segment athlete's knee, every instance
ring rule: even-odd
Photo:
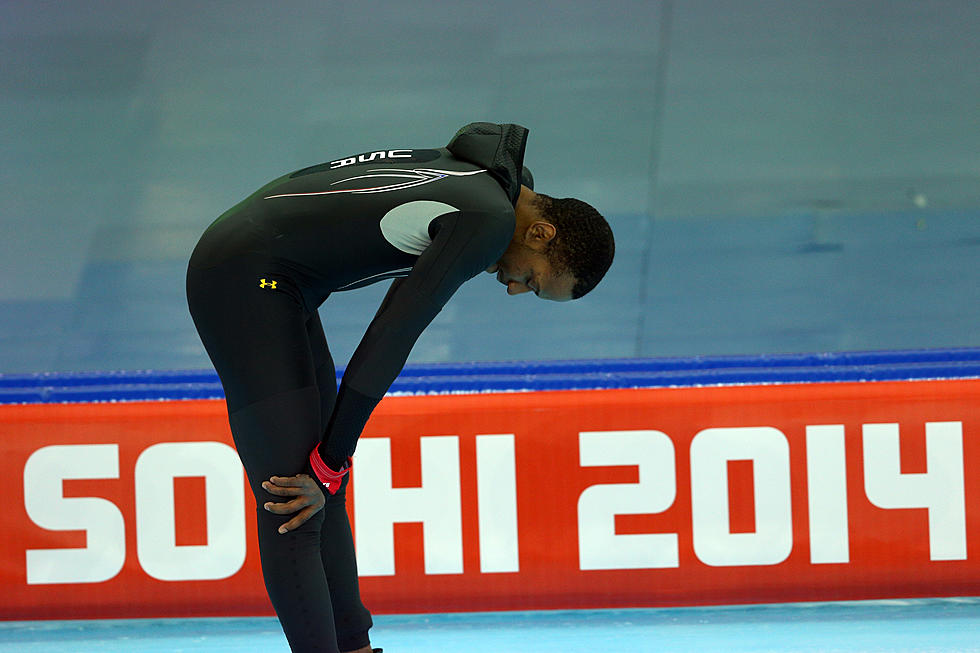
[[[260,506],[257,509],[257,528],[260,538],[267,536],[272,536],[273,541],[277,542],[281,541],[288,536],[293,535],[300,539],[312,536],[316,536],[318,543],[325,515],[323,510],[318,511],[312,515],[302,524],[285,533],[278,532],[280,528],[296,515],[294,514],[279,515],[269,512]]]

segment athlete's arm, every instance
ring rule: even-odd
[[[500,257],[514,232],[513,214],[501,215],[456,212],[437,217],[430,228],[433,242],[420,256],[409,275],[393,282],[371,324],[348,365],[323,442],[310,457],[315,470],[325,462],[328,468],[324,476],[315,471],[320,483],[304,474],[293,477],[274,477],[262,484],[265,490],[275,495],[293,498],[287,502],[267,502],[264,508],[278,514],[296,514],[279,529],[282,534],[298,527],[323,506],[321,483],[329,482],[328,491],[337,492],[345,472],[337,473],[352,454],[361,431],[372,411],[401,369],[419,335],[463,282],[478,274]]]
[[[390,303],[392,298],[405,281],[404,276],[393,280],[376,313],[375,318],[383,312],[384,312]]]
[[[512,213],[496,214],[469,212],[453,212],[437,217],[430,226],[431,244],[419,257],[408,276],[393,285],[348,364],[339,391],[333,414],[319,450],[326,464],[336,470],[353,453],[357,440],[369,416],[400,371],[419,336],[463,282],[477,275],[498,259],[508,245],[513,234],[514,218]]]

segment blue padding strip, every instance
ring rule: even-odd
[[[962,349],[679,358],[416,364],[407,366],[392,386],[391,394],[432,394],[587,389],[714,386],[723,385],[980,378],[980,348]],[[160,371],[49,373],[21,375],[0,375],[0,403],[42,403],[223,398],[223,393],[215,373],[210,370],[190,371]]]

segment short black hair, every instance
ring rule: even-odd
[[[597,210],[586,202],[573,198],[563,198],[557,199],[538,192],[535,199],[536,206],[544,219],[556,227],[556,237],[550,242],[546,253],[549,260],[558,273],[570,273],[575,279],[571,298],[576,299],[588,293],[599,283],[611,265],[615,251],[614,237],[609,224]]]

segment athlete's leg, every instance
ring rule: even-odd
[[[329,349],[318,313],[315,311],[306,322],[306,332],[315,370],[315,381],[320,393],[320,413],[321,419],[320,430],[321,436],[325,429],[333,410],[337,395],[337,386],[335,365]]]
[[[315,444],[319,425],[319,396],[316,386],[308,386],[253,403],[231,413],[229,418],[236,446],[242,459],[257,506],[257,527],[260,556],[266,589],[293,651],[338,653],[330,590],[320,559],[320,536],[324,515],[323,510],[317,513],[301,526],[285,534],[277,531],[291,516],[276,515],[263,509],[264,502],[280,500],[261,489],[261,482],[273,476],[304,472],[308,453]],[[298,446],[285,446],[286,439],[302,443]],[[270,447],[271,433],[277,442]]]
[[[191,269],[188,275],[188,300],[196,326],[224,385],[233,437],[257,505],[257,520],[260,555],[266,587],[292,650],[338,653],[331,598],[321,559],[320,536],[324,515],[322,511],[297,529],[281,535],[277,529],[291,517],[270,513],[261,506],[275,498],[260,486],[267,478],[309,472],[307,456],[321,436],[320,396],[315,379],[315,368],[306,330],[306,314],[297,298],[281,279],[277,288],[262,288],[250,265],[229,264],[203,271]]]
[[[349,474],[335,495],[326,494],[320,542],[322,563],[330,591],[339,648],[343,651],[354,651],[369,644],[368,631],[372,625],[371,617],[360,598],[353,540],[345,501]],[[336,397],[337,388],[335,369],[319,318],[315,313],[307,323],[307,333],[316,366],[317,384],[320,390],[321,408],[320,432],[325,431]]]

